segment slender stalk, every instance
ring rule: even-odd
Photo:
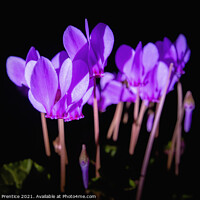
[[[60,140],[61,147],[60,164],[60,188],[61,192],[65,192],[65,186],[66,170],[66,165],[65,167],[66,161],[66,153],[65,142],[64,125],[64,120],[62,119],[58,119],[59,136]]]
[[[121,102],[118,104],[119,109],[117,110],[119,110],[116,117],[116,122],[114,131],[113,136],[113,140],[116,141],[117,141],[118,137],[119,128],[122,114],[123,108],[123,104],[125,103]]]
[[[133,136],[133,141],[132,148],[130,153],[132,153],[133,155],[135,148],[135,147],[137,143],[138,138],[141,126],[145,111],[146,111],[147,107],[145,104],[144,100],[143,99],[141,106],[138,118],[134,128],[135,128],[135,130]]]
[[[177,120],[175,128],[172,139],[171,147],[169,151],[168,158],[167,167],[168,171],[171,167],[172,162],[174,153],[174,148],[176,151],[175,156],[175,174],[177,175],[179,174],[179,170],[180,157],[181,139],[181,133],[182,129],[181,125],[183,118],[184,111],[183,104],[182,86],[180,82],[178,82],[177,85],[177,97],[178,95],[177,101],[178,99],[177,105],[178,103],[177,110]],[[175,149],[175,145],[176,145],[176,149]]]
[[[140,178],[138,187],[136,196],[136,200],[140,200],[141,198],[143,187],[144,182],[146,174],[146,172],[150,156],[151,151],[153,144],[153,143],[155,136],[157,125],[159,121],[163,107],[165,99],[167,93],[168,85],[169,87],[170,78],[173,66],[173,64],[171,63],[169,68],[169,72],[168,77],[164,90],[163,95],[161,97],[160,102],[155,118],[153,126],[149,139],[146,150],[142,166]]]
[[[131,136],[129,148],[129,153],[132,155],[134,152],[134,145],[135,141],[134,143],[135,138],[136,126],[136,122],[138,117],[139,107],[140,100],[139,97],[139,87],[137,87],[137,94],[136,101],[134,105],[134,120],[132,125]]]
[[[96,177],[99,177],[100,176],[99,172],[100,166],[100,153],[99,138],[99,124],[98,109],[98,105],[96,95],[96,79],[94,76],[94,92],[93,107],[94,123],[95,140],[96,146],[96,167],[95,165],[96,169]]]
[[[49,141],[48,132],[46,120],[45,115],[45,113],[41,113],[41,120],[43,133],[44,143],[46,155],[49,157],[51,154]]]
[[[107,139],[110,139],[112,135],[116,125],[116,119],[118,115],[119,111],[119,104],[117,104],[114,116],[112,121],[108,130],[107,137]]]
[[[94,78],[94,92],[93,107],[94,123],[95,140],[95,143],[98,144],[99,136],[99,124],[98,109],[98,105],[96,95],[96,78]]]

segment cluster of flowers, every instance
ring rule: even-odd
[[[93,77],[101,77],[100,84],[96,92],[99,109],[104,112],[106,107],[112,104],[118,104],[120,101],[125,102],[135,102],[137,94],[137,89],[139,86],[139,95],[147,104],[150,102],[158,102],[162,94],[167,77],[170,63],[174,64],[170,85],[167,91],[171,91],[176,83],[184,72],[183,70],[190,57],[190,50],[187,45],[186,39],[184,35],[180,34],[174,44],[167,38],[154,44],[150,42],[143,47],[140,41],[135,50],[131,47],[124,44],[119,47],[114,58],[119,71],[118,75],[107,72],[104,73],[104,68],[107,63],[107,59],[112,50],[114,42],[114,37],[112,32],[108,25],[101,23],[97,24],[90,34],[87,20],[85,20],[85,26],[86,38],[80,30],[73,26],[68,26],[63,35],[63,43],[66,51],[59,52],[51,61],[40,55],[38,51],[32,46],[27,55],[26,60],[18,57],[10,56],[7,60],[6,66],[9,78],[18,86],[24,85],[29,88],[28,96],[31,103],[38,111],[46,113],[46,116],[53,119],[62,118],[67,121],[83,118],[82,109],[83,105],[88,101],[89,105],[93,102],[91,97],[94,86]]]
[[[119,70],[119,74],[113,74],[105,71],[105,75],[100,79],[100,85],[98,88],[97,96],[99,103],[99,110],[105,111],[106,107],[112,104],[117,104],[120,102],[135,102],[136,100],[138,88],[140,98],[145,101],[146,106],[151,102],[159,102],[159,100],[162,95],[169,71],[169,67],[172,62],[173,64],[173,68],[169,87],[167,92],[173,90],[175,83],[179,80],[181,76],[184,72],[183,70],[190,57],[190,50],[187,45],[186,39],[184,35],[180,34],[174,44],[167,37],[162,41],[157,41],[155,44],[151,43],[146,44],[142,49],[142,44],[140,41],[135,50],[131,47],[124,44],[119,47],[116,53],[115,58],[116,65]],[[92,100],[90,98],[89,103],[91,104]]]
[[[63,43],[66,51],[62,51],[55,55],[52,60],[39,55],[41,54],[33,47],[31,47],[27,55],[26,60],[18,57],[12,56],[9,57],[6,64],[8,77],[18,86],[26,86],[29,90],[28,97],[33,106],[39,111],[46,114],[46,117],[54,119],[61,118],[66,121],[70,121],[75,119],[79,119],[83,117],[82,110],[83,105],[87,102],[93,91],[94,85],[93,78],[103,76],[104,68],[107,62],[107,59],[112,50],[114,42],[114,37],[112,31],[106,24],[100,23],[92,30],[91,35],[89,35],[89,29],[87,20],[85,20],[86,38],[80,30],[72,26],[68,26],[63,35]]]

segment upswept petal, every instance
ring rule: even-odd
[[[177,39],[175,43],[178,57],[179,60],[183,59],[183,57],[185,54],[187,46],[187,42],[185,36],[182,34],[180,34]]]
[[[35,109],[39,111],[39,112],[46,113],[46,111],[43,105],[35,99],[30,89],[28,92],[28,96],[29,100]]]
[[[143,51],[142,61],[145,68],[145,73],[146,73],[151,70],[153,69],[153,68],[156,64],[158,60],[159,56],[158,50],[155,44],[151,43],[148,43],[148,44],[144,46]]]
[[[143,54],[142,46],[142,42],[140,41],[137,46],[136,48],[133,62],[130,75],[127,77],[131,76],[130,83],[133,86],[137,86],[141,84],[142,84],[143,80],[143,71],[144,73],[142,62],[142,52]]]
[[[60,70],[59,77],[59,82],[61,93],[61,97],[59,98],[62,98],[66,93],[70,86],[72,79],[72,62],[70,58],[67,58],[63,63]]]
[[[38,51],[33,47],[31,47],[27,55],[26,60],[26,64],[31,60],[37,61],[40,57],[40,55]]]
[[[16,84],[16,85],[21,87],[23,83],[25,86],[26,84],[26,82],[24,77],[25,65],[25,60],[19,57],[11,56],[7,58],[6,64],[6,68],[8,76],[12,82]]]
[[[110,54],[112,50],[114,43],[114,36],[112,31],[109,27],[109,26],[103,23],[98,23],[94,28],[91,33],[90,43],[92,47],[95,52],[95,54],[99,54],[100,57],[102,61],[102,63],[104,63]]]
[[[185,56],[184,57],[184,62],[187,63],[188,62],[190,58],[191,50],[189,48],[186,52]]]
[[[53,66],[50,61],[46,58],[44,57],[40,57],[34,68],[32,73],[30,85],[31,87],[31,91],[35,99],[39,102],[45,107],[47,114],[50,114],[52,106],[54,105],[54,103],[58,87],[58,80],[56,72]]]
[[[82,98],[86,91],[88,87],[89,81],[89,72],[87,64],[84,61],[80,60],[75,60],[77,61],[73,61],[72,66],[72,79],[71,84],[68,91],[68,105],[72,104],[73,103],[77,102]]]
[[[135,52],[132,47],[131,47],[127,45],[124,44],[120,46],[117,51],[115,57],[115,62],[117,66],[120,71],[126,74],[126,76],[129,76],[131,72],[132,65],[135,53]]]
[[[63,43],[66,50],[71,59],[73,60],[77,53],[87,42],[87,40],[83,33],[80,30],[73,26],[68,26],[63,35]]]

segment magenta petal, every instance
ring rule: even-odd
[[[54,103],[58,87],[58,80],[56,72],[53,66],[49,60],[47,58],[41,57],[36,64],[34,68],[32,73],[30,85],[31,87],[31,91],[35,99],[42,104],[45,108],[47,112],[47,114],[50,114],[52,106],[54,105]]]
[[[93,49],[96,54],[100,54],[99,55],[102,61],[102,63],[104,63],[110,54],[112,50],[114,43],[114,36],[112,31],[109,27],[109,26],[103,23],[98,23],[94,28],[91,33],[91,37],[90,42]]]
[[[129,76],[130,75],[133,61],[135,52],[130,46],[126,45],[121,45],[118,49],[115,56],[115,61],[117,66],[120,71],[126,74],[126,76]]]
[[[183,57],[185,53],[187,46],[187,42],[185,36],[182,34],[180,34],[177,39],[176,42],[176,48],[178,57],[180,60],[184,58]]]
[[[85,30],[88,42],[90,41],[89,32],[88,20],[86,18],[85,21]]]
[[[63,43],[66,50],[71,59],[73,60],[73,59],[81,48],[87,43],[87,40],[83,33],[80,30],[73,26],[68,26],[63,35]]]
[[[24,77],[25,65],[25,60],[21,59],[23,58],[12,56],[8,57],[8,58],[6,62],[6,68],[8,76],[12,82],[16,84],[18,86],[22,86],[22,84],[26,85],[26,82]]]
[[[30,61],[32,60],[37,61],[40,57],[40,55],[38,51],[33,47],[31,47],[27,55],[26,60],[26,64]]]
[[[143,54],[142,61],[145,68],[145,72],[147,72],[153,69],[153,68],[156,64],[158,60],[159,56],[158,50],[156,46],[157,45],[155,45],[152,43],[148,43],[148,44],[144,46],[143,50]]]
[[[70,86],[72,78],[72,62],[70,58],[67,58],[63,63],[60,70],[59,77],[59,81],[61,93],[61,98],[65,95]]]
[[[77,61],[73,61],[72,66],[72,81],[70,87],[68,91],[68,105],[72,103],[78,102],[83,96],[85,93],[88,87],[89,81],[89,72],[87,64],[84,61],[80,60],[75,60]]]
[[[29,100],[35,109],[39,111],[39,112],[46,113],[46,111],[43,105],[35,99],[31,91],[32,90],[29,90],[28,95]]]

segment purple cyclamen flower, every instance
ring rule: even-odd
[[[184,70],[185,65],[189,60],[191,52],[187,44],[187,42],[185,36],[182,34],[180,34],[174,44],[167,38],[165,37],[163,41],[160,41],[156,42],[156,45],[159,51],[159,60],[165,62],[169,67],[170,63],[173,63],[174,65],[173,70],[171,78],[171,82],[169,87],[169,91],[172,90],[173,90],[175,84],[180,78],[182,74],[184,74],[183,68]]]
[[[29,99],[35,108],[40,111],[45,112],[47,117],[54,119],[61,118],[65,119],[68,115],[68,111],[72,105],[78,102],[84,95],[88,87],[89,83],[89,74],[87,66],[82,60],[78,60],[72,63],[70,58],[65,59],[61,66],[58,65],[57,72],[51,61],[44,57],[40,57],[40,58],[34,66],[32,70],[30,66],[31,71],[30,82]]]
[[[146,84],[145,78],[147,73],[152,70],[152,69],[155,65],[157,62],[159,56],[158,51],[156,47],[153,43],[148,43],[142,50],[142,44],[140,41],[135,50],[131,47],[127,45],[121,45],[118,49],[116,53],[115,60],[117,66],[120,71],[126,75],[127,79],[128,82],[130,86],[141,86],[145,84]]]
[[[164,88],[166,84],[168,76],[169,70],[168,66],[163,62],[159,61],[154,67],[151,71],[148,72],[146,76],[146,80],[147,84],[140,88],[140,96],[143,101],[144,99],[147,106],[150,102],[159,102],[160,98],[162,95],[164,91]]]
[[[184,128],[185,132],[189,132],[191,126],[192,118],[192,111],[193,111],[195,107],[195,103],[193,97],[192,98],[192,94],[189,90],[186,94],[184,101],[185,117],[184,124]]]
[[[86,18],[85,20],[85,24],[86,38],[84,35],[80,30],[73,26],[68,26],[63,35],[63,43],[66,50],[68,54],[72,60],[81,59],[83,60],[88,64],[91,77],[92,76],[99,77],[103,76],[104,72],[104,67],[105,67],[107,63],[107,59],[109,56],[112,50],[114,42],[114,36],[112,31],[109,27],[109,26],[103,23],[100,23],[95,26],[90,35],[89,36],[89,31],[88,22]]]
[[[104,75],[105,76],[101,78],[99,87],[97,87],[97,96],[98,106],[100,111],[104,112],[108,106],[113,104],[117,104],[120,102],[134,102],[136,98],[136,89],[132,87],[130,88],[128,87],[125,75],[124,75],[120,73],[118,75],[107,72],[105,72]],[[92,95],[88,102],[91,106],[93,102],[93,95]]]

